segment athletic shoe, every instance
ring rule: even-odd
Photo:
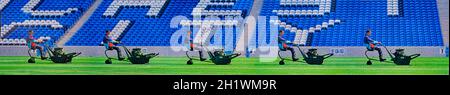
[[[380,61],[383,62],[387,59],[381,58]]]
[[[207,59],[205,58],[200,58],[200,61],[205,61]]]
[[[120,57],[122,58],[117,59],[121,61],[125,59],[126,58],[124,58]]]

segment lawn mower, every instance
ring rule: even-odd
[[[149,63],[149,61],[150,59],[155,57],[159,55],[159,53],[155,53],[143,54],[141,50],[141,48],[133,48],[131,52],[130,51],[125,45],[122,45],[122,46],[125,51],[127,56],[127,60],[120,60],[118,61],[128,61],[132,63],[133,64],[145,64]],[[113,51],[111,49],[107,49],[105,50],[105,54],[107,58],[107,61],[106,59],[105,64],[112,64],[112,60],[114,59],[117,60],[119,59],[114,58],[109,56],[108,56],[107,52],[109,51]]]
[[[333,53],[326,54],[324,55],[320,55],[317,53],[317,49],[313,48],[314,49],[308,49],[308,51],[305,56],[303,51],[301,50],[299,45],[294,46],[297,47],[300,52],[302,56],[304,61],[298,61],[301,62],[306,62],[307,64],[314,65],[319,65],[323,64],[323,61],[328,58],[334,55],[333,54]],[[279,62],[280,65],[284,65],[285,64],[284,60],[288,60],[288,59],[281,56],[281,51],[283,51],[281,48],[278,52],[278,56],[281,60]],[[284,51],[286,51],[285,49]]]
[[[212,52],[208,50],[208,54],[210,57],[210,59],[214,64],[219,65],[227,65],[231,63],[231,60],[241,55],[240,53],[226,54],[225,54],[223,49],[219,49],[221,50],[216,50],[213,52]]]
[[[397,65],[410,65],[411,60],[416,58],[420,56],[422,54],[415,54],[409,55],[409,56],[404,54],[404,49],[396,49],[394,53],[392,54],[390,50],[387,49],[387,47],[381,44],[382,47],[385,48],[385,49],[389,55],[391,59],[391,61],[386,61],[384,62],[389,62],[393,63],[392,62]],[[384,61],[377,60],[379,59],[369,57],[367,54],[370,50],[366,50],[365,53],[365,55],[368,60],[366,63],[368,65],[372,65],[372,60],[383,62]]]
[[[229,54],[225,54],[223,50],[224,49],[220,49],[212,51],[211,52],[208,48],[204,48],[207,52],[210,59],[208,60],[217,65],[226,65],[230,64],[232,59],[237,57],[241,55],[240,53]],[[191,51],[186,51],[186,56],[190,59],[187,62],[188,65],[192,65],[193,63],[193,61],[191,60],[196,59],[194,58],[187,53]],[[198,59],[201,61],[207,61],[201,58]]]

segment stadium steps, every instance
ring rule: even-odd
[[[93,3],[91,7],[90,5],[90,7],[76,23],[73,27],[69,29],[65,35],[63,35],[57,43],[58,46],[64,46],[72,37],[89,19],[97,8],[100,6],[101,2],[103,2],[103,0],[95,0],[94,5]]]
[[[437,2],[439,12],[440,22],[441,26],[449,26],[449,1],[447,0],[437,0],[438,4]],[[441,30],[443,38],[444,44],[444,46],[449,46],[449,27],[442,27]]]
[[[236,45],[236,52],[239,52],[244,53],[246,49],[246,47],[249,47],[249,40],[251,40],[257,38],[252,36],[255,36],[256,26],[257,21],[256,23],[256,21],[259,15],[263,5],[263,0],[255,0],[253,3],[252,9],[249,16],[253,16],[255,19],[256,20],[248,23],[255,23],[255,24],[247,24],[251,26],[248,26],[244,28],[245,30],[243,31],[248,32],[244,35],[240,35],[239,40]]]

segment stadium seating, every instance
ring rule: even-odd
[[[310,46],[363,46],[363,38],[365,30],[369,28],[373,29],[373,38],[380,41],[389,46],[442,46],[443,44],[438,15],[436,0],[350,0],[265,0],[260,15],[263,16],[277,16],[279,21],[267,19],[266,18],[267,24],[262,26],[266,27],[266,30],[258,30],[258,32],[270,31],[270,24],[277,22],[285,22],[279,25],[281,29],[290,31],[285,33],[286,39],[291,40],[300,44],[304,44]],[[297,37],[307,33],[298,30],[313,30],[317,32],[311,31],[306,39],[301,37]],[[326,27],[327,23],[329,27],[320,29],[322,25]],[[340,21],[340,24],[335,24],[336,20]],[[266,39],[269,40],[269,34],[267,34]],[[287,25],[292,25],[288,27],[284,27]]]
[[[267,16],[265,26],[258,22],[257,30],[257,34],[267,31],[275,31],[270,29],[272,24],[276,25],[281,29],[286,30],[285,35],[287,40],[291,40],[295,43],[302,44],[308,46],[363,46],[362,42],[365,30],[370,28],[374,31],[373,38],[380,41],[389,46],[442,46],[443,44],[436,2],[436,0],[332,0],[264,0],[260,16]],[[81,28],[66,44],[69,46],[95,46],[99,45],[103,38],[106,30],[111,30],[114,39],[119,39],[124,45],[135,46],[169,46],[171,36],[183,26],[195,27],[207,23],[213,24],[215,26],[220,26],[222,36],[227,35],[233,35],[233,39],[231,39],[213,37],[209,42],[214,43],[219,40],[224,44],[231,41],[235,47],[236,38],[240,35],[238,31],[240,27],[234,27],[241,23],[234,20],[225,20],[225,16],[248,16],[252,7],[253,0],[103,0],[100,5],[94,12],[87,22]],[[35,37],[50,37],[56,41],[64,34],[67,29],[71,28],[74,24],[92,4],[94,0],[53,0],[1,0],[0,8],[2,20],[1,18],[0,45],[22,45],[22,41],[27,36],[26,31],[31,29],[35,31]],[[172,18],[177,16],[186,16],[188,20],[181,20],[180,24],[176,29],[170,26]],[[208,16],[218,16],[221,20],[203,20]],[[201,30],[203,29],[193,30],[193,32],[197,32],[201,31],[208,33],[212,31],[211,29]],[[271,37],[269,32],[266,36],[267,43]],[[270,19],[269,16],[275,16],[279,19]],[[212,28],[212,26],[206,26],[205,28]],[[203,19],[193,20],[198,17]],[[257,39],[257,36],[251,39]],[[205,39],[198,39],[200,41]]]
[[[35,38],[46,37],[50,37],[53,41],[57,41],[65,32],[68,28],[72,27],[77,20],[83,15],[83,10],[87,10],[94,0],[64,0],[64,3],[60,0],[2,0],[0,5],[1,17],[1,26],[0,37],[2,40],[0,44],[5,45],[24,45],[25,38],[27,38],[27,30],[35,30],[35,35],[34,33]]]
[[[141,0],[133,2],[133,0],[129,1],[125,0],[104,0],[88,21],[70,40],[66,45],[73,46],[95,46],[99,45],[104,37],[105,31],[108,30],[116,31],[121,21],[128,21],[132,24],[127,24],[120,28],[120,32],[117,32],[114,37],[119,40],[124,44],[130,46],[169,46],[170,39],[171,35],[181,28],[170,28],[170,22],[174,16],[185,16],[190,20],[185,20],[180,23],[182,25],[187,25],[192,26],[201,24],[204,22],[217,22],[218,25],[232,25],[234,21],[226,21],[222,20],[214,21],[207,21],[193,20],[194,16],[205,18],[205,16],[218,16],[222,18],[225,16],[245,16],[249,14],[254,0],[166,0]],[[159,2],[157,4],[151,2]],[[235,34],[235,30],[231,33]],[[214,44],[214,40],[210,42]],[[130,3],[128,4],[121,4],[123,3]],[[237,39],[233,39],[234,42]]]

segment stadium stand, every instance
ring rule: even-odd
[[[370,28],[374,31],[374,38],[382,42],[388,46],[442,46],[443,44],[441,31],[440,27],[436,0],[349,0],[339,0],[339,3],[334,0],[264,0],[264,4],[260,16],[277,16],[279,20],[271,20],[267,18],[266,30],[258,30],[258,32],[270,31],[270,24],[275,24],[281,28],[291,32],[286,32],[286,39],[293,40],[294,43],[303,44],[309,46],[362,46],[364,31]],[[267,41],[270,38],[266,37]],[[335,22],[341,22],[339,24]]]
[[[94,0],[65,0],[63,3],[59,0],[2,0],[0,5],[1,15],[1,29],[0,38],[3,40],[0,40],[0,45],[25,45],[25,38],[27,38],[27,30],[34,30],[35,32],[34,37],[39,38],[43,37],[52,39],[52,41],[57,41],[65,32],[68,28],[72,27],[77,20],[83,15],[83,10],[87,9],[91,4]]]
[[[440,27],[436,0],[339,0],[339,3],[334,0],[265,0],[260,15],[262,16],[277,16],[279,20],[272,20],[268,17],[266,19],[267,25],[258,25],[266,28],[262,30],[257,29],[257,33],[266,31],[270,31],[270,24],[275,24],[287,31],[285,35],[288,40],[292,40],[296,43],[303,44],[307,46],[362,46],[362,37],[366,29],[370,27],[374,32],[373,38],[378,40],[389,46],[442,46],[443,44],[441,31]],[[180,26],[188,26],[192,27],[207,23],[212,23],[216,25],[222,26],[222,35],[229,35],[226,33],[232,33],[233,37],[233,47],[239,34],[235,32],[240,28],[235,26],[241,23],[231,20],[193,20],[193,17],[218,16],[222,19],[226,16],[247,16],[252,8],[253,0],[104,0],[100,6],[83,26],[65,45],[72,46],[98,46],[102,39],[106,30],[112,30],[115,39],[120,39],[125,45],[134,46],[170,46],[170,36],[181,28],[171,28],[170,23],[171,19],[176,16],[185,16],[190,20],[182,20]],[[0,5],[1,17],[1,22],[0,45],[21,45],[22,39],[26,37],[26,31],[32,29],[36,31],[35,37],[50,37],[56,41],[74,24],[83,13],[92,4],[94,0],[66,0],[62,2],[59,0],[2,0]],[[223,45],[228,41],[222,38]],[[210,43],[214,43],[216,39],[212,39]],[[267,41],[269,41],[269,34],[267,34]],[[224,27],[234,27],[232,29]]]
[[[131,0],[104,0],[88,21],[70,40],[66,45],[71,46],[97,46],[102,40],[106,30],[111,30],[115,32],[114,36],[124,44],[130,46],[169,46],[170,38],[173,33],[181,28],[170,28],[170,22],[174,16],[186,16],[189,20],[182,21],[180,25],[187,25],[191,26],[198,25],[204,22],[212,23],[216,22],[221,25],[228,25],[233,24],[233,21],[216,20],[207,20],[203,21],[197,20],[193,20],[193,16],[199,16],[203,18],[206,16],[218,16],[223,19],[226,16],[244,16],[248,15],[252,6],[253,0],[141,0],[137,1]],[[125,21],[128,23],[120,23]],[[214,41],[210,42],[214,44]]]

